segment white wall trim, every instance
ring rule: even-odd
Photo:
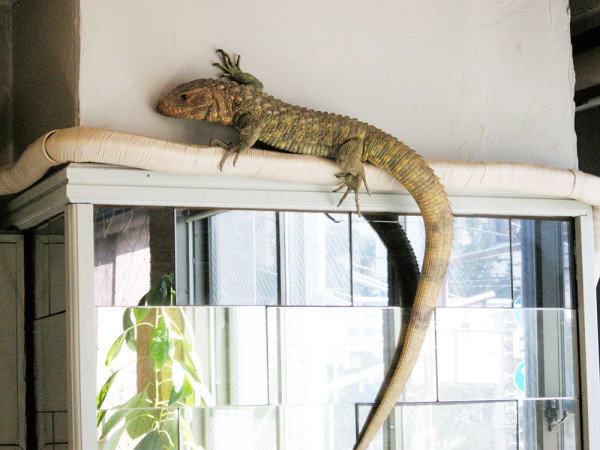
[[[307,211],[324,209],[343,212],[355,211],[353,199],[348,199],[341,207],[336,208],[341,194],[332,192],[332,187],[322,185],[276,181],[245,177],[223,176],[202,176],[174,174],[94,164],[71,164],[35,187],[26,191],[7,205],[7,213],[0,224],[25,229],[36,225],[62,212],[66,204],[77,203],[134,206],[173,206],[190,208],[289,209]],[[502,194],[485,191],[448,191],[455,214],[474,215],[482,214],[540,216],[545,217],[591,215],[591,208],[580,201],[521,194]],[[416,204],[410,194],[373,189],[373,196],[361,194],[361,209],[366,212],[398,211],[413,214],[419,214]]]
[[[593,250],[587,243],[593,239],[593,224],[590,216],[582,216],[575,219],[575,252],[577,272],[579,344],[579,351],[582,409],[582,429],[584,449],[589,450],[599,448],[600,444],[600,401],[600,359],[598,341],[597,307],[596,282],[593,269],[594,259]]]
[[[96,334],[95,330],[96,314],[93,302],[93,271],[94,261],[93,206],[89,204],[67,205],[65,222],[67,307],[67,376],[69,399],[68,424],[70,449],[89,449],[97,447],[96,426]]]

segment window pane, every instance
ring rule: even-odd
[[[580,402],[576,400],[554,399],[547,400],[527,400],[519,401],[519,449],[539,448],[548,449],[552,448],[573,450],[581,448],[580,423]]]
[[[355,306],[388,306],[388,251],[379,234],[389,233],[394,226],[400,227],[397,217],[384,219],[385,218],[370,215],[362,216],[352,215],[352,266],[353,298]]]
[[[155,408],[136,408],[125,411],[121,409],[111,410],[103,410],[106,414],[106,420],[103,427],[98,427],[98,438],[99,448],[138,449],[167,448],[179,448],[180,439],[179,434],[179,409]],[[124,415],[127,428],[116,427],[111,428],[108,422],[113,417]],[[109,431],[104,437],[103,430]]]
[[[144,294],[163,276],[175,273],[175,247],[174,208],[154,208],[134,207],[130,208],[94,207],[94,230],[94,305],[99,306],[137,306]]]
[[[182,428],[191,432],[183,433],[182,442],[187,449],[194,444],[206,450],[239,449],[273,450],[278,449],[303,449],[346,450],[352,448],[355,442],[356,430],[355,405],[287,405],[287,406],[218,408],[192,408],[184,410],[182,414]]]
[[[450,264],[447,275],[448,292],[443,306],[484,306],[507,307],[512,306],[510,251],[510,231],[508,219],[457,217],[455,221],[455,237]]]
[[[136,305],[158,279],[173,272],[175,240],[177,244],[177,299],[185,304],[220,306],[173,308],[172,286],[166,286],[165,306],[152,308],[98,308],[98,391],[111,380],[102,408],[109,410],[102,423],[136,395],[146,392],[151,405],[163,411],[175,407],[181,414],[182,446],[187,440],[205,448],[241,447],[268,448],[352,448],[359,416],[363,421],[379,388],[409,309],[396,307],[414,296],[404,293],[404,282],[416,278],[413,268],[397,265],[416,258],[399,252],[400,224],[406,231],[418,262],[423,257],[424,235],[421,217],[380,214],[364,215],[282,212],[181,210],[175,222],[172,208],[96,208],[95,305]],[[574,306],[572,224],[571,220],[538,220],[458,217],[452,259],[431,328],[416,366],[400,401],[409,403],[397,407],[373,448],[462,448],[466,438],[473,448],[555,448],[552,439],[560,439],[570,449],[576,441],[578,396],[576,321]],[[139,443],[139,438],[120,437],[122,449]],[[146,420],[154,420],[153,412],[142,404],[132,408],[145,411]],[[552,424],[546,417],[555,417],[556,431],[545,433]],[[117,426],[102,439],[116,437]]]
[[[469,217],[455,217],[455,231],[452,255],[446,278],[446,287],[439,299],[438,306],[462,307],[557,307],[574,308],[575,288],[573,277],[574,266],[572,220],[536,220]],[[421,264],[425,239],[422,218],[414,216],[406,216],[406,230],[416,256]]]
[[[514,291],[515,307],[552,307],[575,308],[575,288],[572,275],[574,269],[572,239],[572,221],[568,221],[511,219],[512,234]]]
[[[278,299],[276,213],[257,211],[230,211],[213,216],[210,220],[209,242],[210,290],[210,303],[214,305],[277,305]]]
[[[277,429],[278,407],[231,407],[227,408],[187,408],[182,411],[182,440],[183,448],[200,448],[205,450],[238,449],[273,450],[277,449]]]
[[[99,341],[98,347],[97,379],[99,392],[112,374],[118,372],[111,384],[102,407],[113,408],[124,403],[145,389],[151,399],[155,399],[156,381],[173,378],[173,384],[166,384],[160,390],[158,401],[169,403],[174,390],[179,392],[177,377],[185,377],[190,384],[191,394],[185,398],[185,405],[249,405],[268,404],[267,345],[267,327],[265,310],[261,307],[228,308],[222,307],[201,307],[137,308],[133,309],[113,308],[97,308]],[[163,352],[164,365],[157,375],[156,355]],[[162,332],[157,324],[162,320],[165,324]],[[132,335],[123,335],[129,329],[133,330]]]
[[[165,365],[176,372],[180,367],[193,368],[196,374],[195,395],[187,400],[199,405],[316,404],[370,402],[375,398],[400,333],[402,309],[394,308],[317,308],[263,307],[150,308],[124,309],[126,308],[98,308],[98,332],[103,337],[98,344],[98,392],[113,373],[118,372],[104,400],[103,408],[113,408],[125,402],[155,382],[153,367],[142,363],[154,357],[151,350],[157,323],[164,317],[173,344]],[[402,398],[408,401],[430,401],[436,399],[434,334],[430,332]],[[122,335],[132,326],[132,336]],[[125,342],[115,345],[124,336]]]
[[[517,441],[517,411],[516,402],[496,402],[474,403],[415,405],[405,405],[395,409],[400,411],[402,432],[401,438],[405,448],[434,449],[444,448],[501,449],[515,449]]]
[[[376,395],[397,341],[402,324],[401,320],[402,310],[397,308],[268,308],[269,338],[270,398],[272,402],[298,404],[310,404],[372,402]],[[402,397],[408,401],[423,401],[436,399],[435,378],[435,354],[433,344],[433,333],[429,332],[418,361]]]
[[[287,212],[285,216],[285,232],[286,278],[288,293],[287,305],[314,305],[351,306],[350,249],[348,214],[299,213]]]
[[[416,404],[403,404],[396,407],[374,440],[370,448],[379,450],[392,448],[403,449],[435,450],[440,449],[480,449],[511,450],[517,448],[518,436],[518,410],[516,401],[507,401],[503,402],[471,402]],[[359,409],[359,422],[363,424],[372,405],[361,405]]]
[[[551,397],[574,397],[576,393],[576,374],[575,347],[576,326],[573,310],[456,309],[440,307],[437,311],[437,350],[439,377],[439,400],[444,401],[471,399],[499,400],[505,399]]]

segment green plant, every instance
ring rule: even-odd
[[[175,295],[173,273],[162,277],[144,296],[136,308],[127,308],[123,314],[122,331],[109,350],[105,362],[111,373],[97,395],[97,425],[100,431],[100,447],[104,449],[115,449],[124,433],[137,442],[136,449],[153,449],[176,448],[178,444],[178,427],[177,408],[186,406],[205,405],[210,394],[203,384],[198,369],[199,363],[191,345],[194,341],[190,326],[186,326],[185,315],[180,308],[173,308]],[[101,409],[110,389],[127,364],[117,368],[113,367],[115,359],[124,349],[136,353],[137,393],[121,404],[107,411]],[[191,432],[182,422],[182,430],[191,441]]]

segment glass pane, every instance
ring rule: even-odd
[[[435,449],[445,448],[476,449],[515,449],[517,442],[517,411],[516,402],[497,402],[477,403],[469,403],[447,404],[442,403],[426,405],[404,405],[396,410],[400,409],[401,423],[401,435],[404,448]]]
[[[227,405],[255,405],[268,403],[267,348],[267,330],[265,309],[260,307],[230,308],[219,307],[153,308],[130,308],[97,308],[98,328],[98,359],[97,368],[98,392],[110,381],[102,408],[114,408],[125,403],[144,391],[154,406],[172,406],[176,402],[182,406]],[[111,375],[117,373],[112,380]]]
[[[356,437],[356,407],[352,404],[337,404],[335,405],[293,405],[280,407],[280,427],[283,439],[279,448],[292,449],[320,449],[345,450],[353,448]]]
[[[97,309],[99,337],[98,348],[98,393],[111,380],[102,407],[113,408],[126,402],[142,391],[147,391],[151,399],[158,398],[156,406],[171,405],[170,398],[181,390],[183,380],[187,380],[191,386],[183,404],[188,406],[219,405],[314,404],[373,402],[401,329],[401,310],[397,308],[348,309],[344,308],[251,308],[219,307],[197,308],[143,308],[129,309],[112,307]],[[436,399],[433,333],[428,333],[425,344],[402,398],[408,401],[430,401]],[[156,396],[156,384],[171,378],[175,380]],[[159,370],[156,362],[162,352],[166,372]]]
[[[548,400],[529,400],[519,401],[519,449],[544,448],[571,449],[573,450],[581,448],[580,423],[580,404],[578,400],[552,399]]]
[[[439,400],[446,401],[473,399],[483,399],[490,400],[549,397],[575,397],[577,392],[576,359],[576,325],[574,312],[570,310],[455,309],[441,307],[437,312],[437,349],[439,384]]]
[[[128,208],[95,207],[94,228],[95,238],[94,247],[95,254],[94,273],[94,305],[99,306],[136,306],[144,295],[162,276],[174,273],[175,267],[175,253],[174,213],[172,208],[144,208],[140,207]]]
[[[98,428],[98,438],[99,448],[140,449],[179,448],[179,409],[141,408],[129,408],[114,410],[101,410],[106,415]]]
[[[278,407],[230,407],[228,408],[187,408],[182,411],[182,440],[183,448],[200,448],[205,450],[238,449],[273,450],[277,449],[277,431]]]
[[[401,318],[402,310],[398,308],[291,308],[268,308],[269,341],[270,397],[272,402],[288,404],[313,404],[371,402],[376,396],[397,341],[402,324]],[[402,397],[407,401],[426,401],[436,399],[435,378],[435,356],[433,344],[433,333],[429,332],[415,368]]]
[[[287,305],[314,305],[347,306],[352,305],[351,294],[350,261],[349,214],[301,213],[285,212],[285,246],[286,268],[285,275],[288,288]]]
[[[513,296],[515,300],[515,307],[540,307],[575,308],[575,288],[572,273],[574,269],[572,239],[572,222],[568,220],[562,221],[511,219],[513,258]]]
[[[172,208],[96,208],[95,305],[113,306],[98,308],[98,392],[107,391],[101,407],[108,411],[98,432],[117,414],[102,439],[123,439],[120,449],[137,445],[142,438],[125,431],[127,420],[141,422],[148,434],[162,426],[155,410],[182,410],[182,446],[214,448],[352,448],[356,432],[357,413],[363,420],[379,388],[409,309],[381,305],[402,305],[413,296],[404,293],[404,283],[414,278],[413,268],[396,265],[416,258],[398,251],[400,224],[408,235],[418,261],[423,255],[424,235],[421,217],[373,214],[362,217],[346,214],[236,211],[183,211],[175,218]],[[572,224],[570,220],[535,220],[457,217],[453,257],[432,327],[401,401],[415,403],[398,406],[372,448],[554,448],[557,439],[570,449],[576,440],[578,383],[575,311],[563,307],[574,306]],[[218,304],[210,307],[177,309],[169,306],[180,300],[184,304]],[[35,309],[52,314],[54,304],[46,300]],[[141,301],[158,307],[128,309],[114,305],[138,305]],[[178,271],[176,300],[173,273],[176,258]],[[49,297],[63,290],[58,284]]]
[[[455,234],[452,254],[446,278],[446,287],[439,299],[438,306],[461,307],[555,307],[575,308],[575,298],[572,220],[533,220],[466,217],[455,217]],[[405,219],[405,229],[420,265],[423,254],[425,236],[421,217],[408,215]]]
[[[456,217],[455,222],[455,238],[452,252],[452,256],[447,275],[447,285],[448,292],[444,303],[440,306],[453,306],[457,307],[476,306],[512,307],[510,226],[509,219],[476,218],[470,217]]]
[[[427,450],[450,449],[480,449],[511,450],[517,448],[518,436],[518,410],[516,401],[507,401],[503,402],[438,403],[420,404],[403,404],[396,407],[369,448],[379,450],[394,448]],[[360,405],[359,410],[359,422],[363,424],[372,405]]]
[[[257,211],[230,211],[213,216],[210,220],[209,239],[210,293],[211,305],[276,305],[278,301],[277,229],[276,220],[276,213]]]
[[[355,306],[388,306],[388,250],[384,244],[381,235],[385,238],[385,233],[391,233],[394,226],[400,227],[397,216],[387,218],[371,215],[360,216],[352,215],[352,263],[353,301]]]
[[[284,406],[259,407],[199,408],[185,409],[182,413],[182,443],[185,449],[197,445],[206,450],[237,449],[253,449],[257,450],[280,449],[294,450],[301,449],[348,450],[355,444],[356,410],[354,405],[288,405]]]

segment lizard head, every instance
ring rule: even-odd
[[[232,89],[239,86],[235,82],[213,79],[199,79],[178,86],[157,103],[157,111],[166,116],[206,121],[227,125],[231,125],[235,111]]]

